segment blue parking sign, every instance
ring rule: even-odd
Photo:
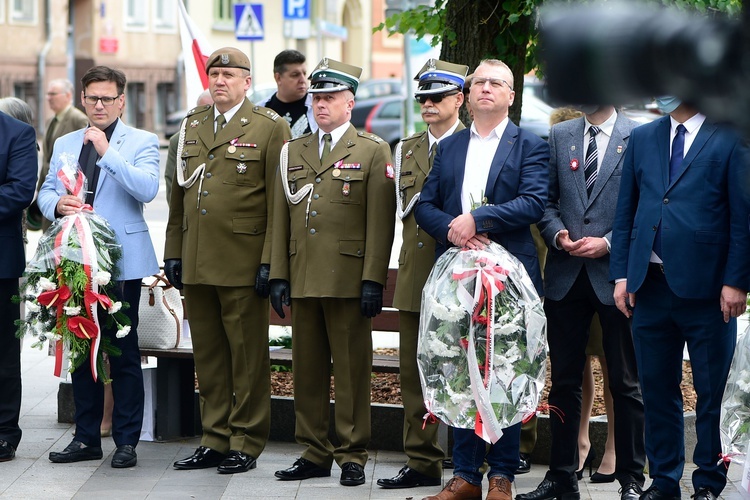
[[[283,16],[285,20],[310,19],[310,0],[284,0],[283,5]]]
[[[263,16],[263,4],[235,4],[235,32],[237,40],[254,41],[261,41],[264,39]]]

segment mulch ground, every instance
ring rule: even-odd
[[[372,380],[371,398],[373,403],[378,403],[402,405],[398,374],[378,373],[373,373]],[[271,376],[272,382],[272,395],[293,397],[292,372],[272,372]],[[694,411],[696,398],[692,385],[692,372],[690,363],[686,360],[683,364],[683,379],[682,386],[685,412]],[[605,415],[605,409],[603,395],[603,382],[601,368],[595,357],[592,365],[596,388],[592,415]],[[398,355],[398,349],[379,349],[375,353],[390,355]],[[542,401],[546,401],[550,384],[549,375],[549,366],[548,364],[547,381]],[[334,377],[331,377],[331,399],[335,399]]]

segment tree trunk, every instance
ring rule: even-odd
[[[491,58],[499,59],[508,64],[514,75],[516,95],[516,101],[509,111],[510,118],[514,123],[519,124],[526,56],[526,45],[514,43],[511,38],[506,13],[502,7],[502,2],[498,0],[447,0],[445,11],[447,32],[451,30],[456,34],[455,44],[444,38],[441,50],[441,59],[459,64],[469,65],[469,72],[472,73],[482,59]],[[528,34],[515,39],[528,41],[531,19],[523,15],[513,27],[515,34],[520,30]],[[459,117],[466,125],[471,121],[464,106]]]

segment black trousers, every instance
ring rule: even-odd
[[[21,439],[22,432],[19,426],[19,419],[21,403],[21,376],[20,341],[16,336],[17,329],[15,322],[20,316],[20,305],[12,303],[11,296],[19,294],[18,278],[0,279],[0,439],[8,442],[16,449]]]
[[[109,356],[114,406],[112,421],[112,436],[116,445],[137,445],[142,427],[144,403],[144,391],[137,331],[138,321],[138,308],[141,291],[141,280],[116,281],[115,292],[117,299],[130,304],[129,308],[123,310],[131,320],[131,332],[121,339],[116,338],[117,328],[107,329],[101,320],[102,335],[109,337],[113,345],[121,349],[121,356]],[[94,382],[88,360],[73,372],[72,377],[75,407],[76,439],[89,446],[101,446],[100,426],[103,414],[104,388],[101,378]],[[100,309],[100,320],[104,319]]]
[[[644,408],[639,386],[630,322],[615,306],[601,303],[594,291],[584,267],[566,296],[560,301],[545,300],[544,308],[548,319],[548,339],[551,364],[551,389],[549,395],[549,404],[558,408],[562,413],[562,419],[553,414],[550,419],[551,435],[550,479],[566,482],[572,480],[579,463],[577,439],[581,414],[582,379],[590,326],[594,312],[598,313],[602,328],[603,348],[609,373],[609,383],[614,403],[615,425],[616,476],[623,485],[633,480],[642,485],[644,481],[643,469],[645,462],[644,427]]]

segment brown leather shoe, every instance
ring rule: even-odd
[[[489,489],[486,500],[511,500],[512,496],[512,488],[511,483],[506,477],[499,476],[489,478]]]
[[[459,477],[453,476],[439,494],[435,496],[424,497],[423,500],[481,500],[482,496],[481,486],[476,486],[471,484]]]

